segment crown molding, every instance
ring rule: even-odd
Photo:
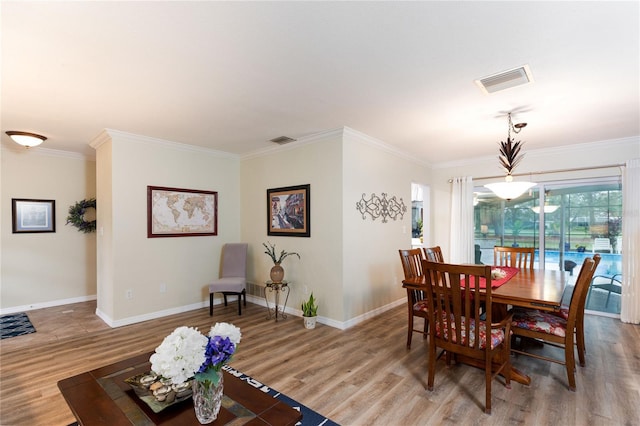
[[[413,156],[383,141],[353,129],[345,126],[344,129],[345,136],[350,136],[355,138],[359,141],[375,147],[405,160],[410,161],[419,165],[430,168],[433,166],[430,163],[423,160],[419,160]]]
[[[628,146],[640,148],[640,136],[630,137],[617,139],[560,146],[540,149],[529,150],[525,151],[528,158],[555,156],[559,156],[573,153],[577,150],[587,151],[588,150],[600,150],[604,149],[613,150]],[[488,155],[490,156],[475,157],[471,159],[465,159],[440,163],[432,165],[433,169],[443,169],[468,166],[484,163],[488,161],[492,161],[496,159],[496,155]]]
[[[50,157],[65,158],[78,160],[91,161],[95,162],[95,156],[90,156],[75,152],[39,147],[32,147],[28,149],[17,147],[12,147],[2,146],[2,150],[11,152],[20,155],[36,155]]]
[[[406,160],[425,167],[432,167],[428,162],[418,160],[412,156],[383,141],[346,126],[320,132],[300,138],[294,142],[289,143],[285,145],[272,147],[252,152],[242,156],[241,159],[245,160],[264,156],[279,152],[295,149],[305,145],[324,140],[331,137],[341,136],[343,140],[352,140],[369,145]]]
[[[250,152],[241,156],[241,160],[247,160],[261,157],[273,154],[274,153],[289,151],[295,149],[332,137],[341,135],[343,131],[343,128],[338,128],[324,131],[301,137],[292,142],[282,145],[278,145]]]
[[[91,141],[90,146],[97,150],[101,145],[110,140],[115,141],[125,141],[144,144],[154,146],[162,146],[160,147],[186,152],[192,152],[214,156],[219,158],[236,159],[240,159],[239,155],[203,147],[171,141],[151,137],[129,133],[112,129],[104,129]]]

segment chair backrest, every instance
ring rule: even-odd
[[[417,248],[415,249],[399,250],[399,254],[401,259],[405,279],[415,278],[423,275],[422,266],[422,253],[421,249]]]
[[[425,259],[430,261],[443,263],[444,261],[443,255],[440,246],[434,246],[436,247],[424,248],[423,247],[424,253],[424,257]]]
[[[220,272],[220,278],[239,277],[246,278],[246,265],[247,251],[248,243],[228,243],[223,246],[222,253],[222,266]]]
[[[486,330],[490,330],[492,310],[491,285],[485,289],[473,283],[480,283],[480,278],[484,279],[487,283],[491,282],[491,265],[459,265],[436,262],[424,260],[423,267],[427,287],[426,291],[429,305],[434,307],[429,313],[431,336],[436,337],[435,330],[439,330],[439,335],[436,339],[438,346],[464,354],[485,349],[489,352],[491,344],[481,349],[481,323],[486,323]],[[476,327],[461,327],[462,316],[469,325],[468,319],[475,319]],[[481,314],[487,316],[482,320]]]
[[[581,267],[572,296],[570,301],[567,322],[568,329],[574,325],[577,318],[584,314],[586,299],[590,285],[596,269],[601,259],[600,254],[595,254],[593,258],[585,258]]]
[[[529,269],[533,270],[535,251],[535,247],[508,247],[494,246],[494,266],[502,266],[513,267],[521,269]]]

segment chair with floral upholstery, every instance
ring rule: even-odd
[[[448,364],[451,357],[464,356],[484,365],[486,390],[485,397],[485,412],[491,414],[491,383],[498,374],[504,375],[506,388],[510,388],[511,365],[510,360],[510,335],[511,314],[496,324],[492,324],[492,299],[491,286],[484,287],[473,283],[480,283],[482,278],[487,282],[491,282],[491,265],[456,265],[425,260],[423,270],[425,276],[427,300],[430,307],[428,318],[430,323],[429,336],[428,389],[433,391],[436,365],[437,360],[436,351],[438,347],[448,352],[445,359]],[[481,298],[486,306],[486,317],[481,317]]]
[[[593,259],[587,257],[583,263],[572,295],[568,310],[562,308],[560,312],[548,312],[535,309],[523,308],[513,308],[512,335],[540,340],[547,344],[559,347],[564,350],[564,360],[535,354],[513,347],[512,352],[565,365],[567,373],[570,391],[576,391],[575,372],[575,356],[574,343],[576,343],[580,365],[585,366],[584,317],[585,302],[590,283],[596,268],[600,261],[600,255],[596,254]]]
[[[408,316],[408,325],[407,348],[411,348],[412,332],[419,332],[426,338],[428,330],[428,321],[427,317],[428,307],[427,302],[425,298],[424,291],[407,288]],[[406,250],[399,250],[399,254],[401,259],[405,280],[423,276],[422,267],[422,250],[419,248]],[[423,330],[414,328],[414,317],[421,317],[424,321],[424,326]]]

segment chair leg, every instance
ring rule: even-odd
[[[609,300],[611,295],[611,291],[609,291],[607,297],[605,304],[605,308],[609,307],[608,306]]]
[[[213,314],[213,307],[214,293],[210,293],[210,316],[214,315]]]
[[[585,354],[586,352],[585,346],[584,331],[584,326],[579,320],[575,330],[576,336],[577,347],[578,353],[579,363],[583,368],[586,364]]]
[[[242,298],[242,294],[240,293],[238,293],[238,314],[241,315],[242,313],[242,302],[241,304]]]
[[[436,362],[437,359],[435,343],[430,340],[429,349],[428,374],[428,390],[432,392],[434,385],[434,381]]]
[[[487,356],[485,362],[485,376],[486,384],[485,407],[485,414],[491,414],[491,394],[492,372],[492,361],[491,356]]]
[[[246,306],[246,289],[243,289],[242,292],[243,300],[245,308]]]
[[[407,346],[406,344],[407,349],[410,349],[411,347],[412,336],[413,330],[413,320],[414,322],[413,315],[411,314],[409,314],[408,321],[408,327]]]
[[[569,340],[565,342],[565,357],[566,369],[568,378],[569,386],[570,391],[576,392],[575,373],[575,359],[573,343],[573,339],[569,339]]]
[[[424,323],[423,336],[423,340],[425,340],[427,338],[428,332],[429,323],[427,318],[424,318]]]
[[[228,306],[227,301],[227,293],[223,293],[224,303],[225,306]]]

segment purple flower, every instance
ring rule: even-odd
[[[205,351],[205,360],[198,372],[202,373],[206,371],[209,367],[213,367],[214,369],[218,369],[231,358],[235,351],[235,346],[228,337],[213,336],[208,338],[208,342]]]

